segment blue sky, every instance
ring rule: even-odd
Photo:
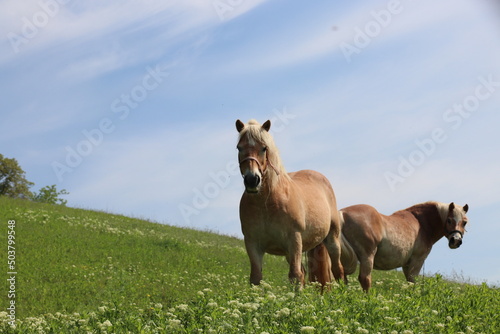
[[[271,128],[287,170],[314,169],[326,175],[335,187],[339,208],[358,203],[370,204],[387,214],[423,201],[432,200],[470,205],[470,224],[461,249],[451,251],[443,239],[436,244],[425,265],[425,272],[462,275],[477,281],[500,282],[497,236],[500,232],[499,148],[500,100],[500,8],[492,1],[369,1],[350,3],[323,1],[308,3],[277,1],[184,0],[180,1],[27,1],[4,0],[0,5],[0,85],[3,96],[0,127],[0,154],[17,159],[37,189],[52,183],[71,192],[67,197],[69,206],[109,211],[175,225],[212,230],[241,237],[237,206],[244,187],[235,167],[237,134],[234,125],[236,119],[274,120]]]

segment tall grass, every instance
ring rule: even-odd
[[[337,333],[493,333],[500,328],[500,290],[483,285],[451,283],[438,276],[422,279],[416,284],[406,283],[400,272],[375,272],[373,288],[368,295],[362,292],[356,280],[352,278],[349,286],[335,284],[322,295],[316,285],[309,285],[299,292],[287,283],[287,265],[282,257],[265,256],[264,273],[265,283],[258,287],[248,285],[249,265],[242,241],[231,237],[158,224],[116,215],[9,199],[0,197],[1,242],[7,245],[7,220],[16,219],[17,280],[16,309],[16,328],[9,326],[6,310],[9,301],[5,284],[0,313],[0,333],[76,333],[85,332],[106,333],[121,332],[142,333]],[[3,272],[7,272],[7,257],[2,253]]]

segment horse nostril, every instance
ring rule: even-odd
[[[260,179],[259,175],[255,174],[247,174],[244,179],[244,183],[247,188],[255,188],[259,185],[260,181]]]
[[[462,243],[462,239],[460,238],[450,238],[449,243],[449,247],[452,248],[456,248],[460,247]]]

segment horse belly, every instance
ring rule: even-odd
[[[265,238],[265,252],[274,255],[280,255],[284,256],[288,254],[292,237],[285,232],[272,229],[266,232],[267,237]],[[329,230],[326,228],[310,227],[308,226],[305,231],[298,232],[301,234],[302,246],[302,250],[303,252],[311,250],[323,241],[327,236]]]
[[[400,241],[396,242],[383,239],[379,245],[378,245],[374,260],[374,268],[378,270],[390,270],[398,268],[404,266],[408,260],[411,254],[413,247],[413,243],[408,241]]]
[[[262,250],[266,253],[274,255],[284,256],[288,255],[291,243],[293,238],[291,234],[300,232],[302,241],[302,251],[305,252],[315,247],[325,239],[328,233],[327,223],[323,228],[307,226],[305,230],[301,231],[294,229],[288,231],[274,224],[262,224],[259,229],[255,228],[251,233],[244,234],[246,238],[259,245]]]

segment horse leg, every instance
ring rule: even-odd
[[[259,285],[262,279],[262,269],[263,257],[264,253],[258,248],[256,244],[245,240],[245,244],[248,256],[249,256],[251,268],[250,275],[250,283],[255,285]]]
[[[416,278],[420,272],[421,269],[425,260],[426,256],[421,259],[410,258],[409,262],[404,266],[403,267],[403,271],[408,282],[410,282],[414,283]]]
[[[344,272],[343,266],[342,266],[340,257],[341,253],[341,245],[339,239],[339,237],[335,237],[331,231],[330,233],[324,241],[324,243],[327,248],[331,261],[331,266],[335,279],[338,281],[342,279],[346,285],[347,281]]]
[[[331,282],[332,278],[331,262],[329,254],[326,247],[322,242],[319,245],[312,249],[307,252],[307,262],[310,282],[318,282],[324,287],[326,284]]]
[[[371,272],[373,268],[375,251],[373,253],[367,256],[360,256],[360,272],[358,278],[359,281],[364,291],[368,293],[369,290],[371,286]]]
[[[300,233],[296,232],[292,236],[287,258],[290,267],[289,274],[289,279],[292,284],[300,284],[302,287],[304,284],[304,275],[302,263],[302,238]]]

